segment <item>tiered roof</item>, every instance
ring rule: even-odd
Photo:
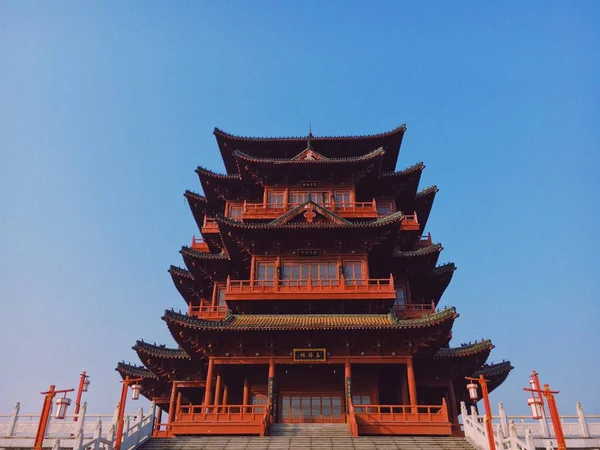
[[[418,187],[424,166],[421,162],[401,171],[395,171],[400,148],[406,127],[403,125],[388,132],[369,136],[321,137],[262,138],[234,136],[218,129],[214,131],[226,170],[226,175],[201,167],[196,169],[204,195],[189,191],[184,194],[204,240],[204,247],[182,247],[181,254],[188,271],[171,265],[169,271],[177,289],[189,306],[197,305],[211,298],[215,284],[249,278],[251,255],[270,255],[291,251],[301,245],[317,247],[349,254],[368,254],[370,277],[389,278],[408,283],[413,303],[438,304],[455,271],[453,262],[436,267],[443,247],[423,235],[438,188],[434,185],[419,192]],[[318,335],[381,336],[390,346],[407,339],[415,342],[403,348],[416,356],[415,366],[425,374],[420,382],[434,383],[451,380],[460,385],[464,376],[482,373],[491,378],[491,390],[503,381],[512,368],[509,363],[488,366],[484,365],[494,345],[489,340],[455,348],[448,348],[453,323],[458,316],[454,307],[402,320],[391,313],[381,314],[381,303],[391,308],[395,292],[380,301],[379,310],[363,314],[239,314],[241,308],[233,301],[227,306],[239,313],[228,312],[223,319],[204,319],[167,310],[163,317],[180,348],[171,349],[138,341],[134,348],[148,369],[121,364],[116,368],[122,376],[137,374],[147,380],[146,394],[164,389],[163,383],[176,377],[189,377],[195,367],[198,376],[202,376],[207,355],[216,353],[217,341],[252,336],[261,342],[260,333],[274,337],[309,331]],[[388,214],[375,214],[368,219],[345,216],[313,200],[282,211],[276,218],[247,220],[227,217],[226,204],[231,201],[261,203],[266,196],[265,188],[291,186],[304,184],[319,186],[350,186],[355,188],[356,202],[369,202],[375,199],[393,203],[393,211]]]

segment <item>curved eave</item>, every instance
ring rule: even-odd
[[[216,254],[204,252],[200,252],[184,246],[180,251],[186,266],[195,279],[202,279],[208,281],[215,281],[215,276],[220,281],[227,276],[231,268],[231,261],[227,254],[223,253]]]
[[[446,289],[451,281],[456,267],[454,263],[447,263],[436,267],[432,270],[431,274],[423,277],[415,278],[411,283],[411,294],[413,298],[424,303],[432,301],[437,305]]]
[[[477,378],[483,374],[487,381],[487,386],[490,393],[500,386],[505,381],[513,367],[508,360],[503,362],[494,364],[486,364],[482,367],[469,375],[474,378]],[[463,401],[468,404],[471,403],[465,387],[466,383],[465,379],[457,379],[454,383],[454,387],[458,402]],[[482,398],[481,390],[478,386],[479,398]]]
[[[491,340],[484,340],[473,344],[450,348],[442,348],[434,355],[434,359],[443,360],[468,357],[478,354],[485,353],[489,353],[494,347]]]
[[[158,378],[155,374],[145,367],[128,364],[120,361],[115,369],[121,376],[124,380],[128,376],[135,378],[140,378],[152,380],[158,380]]]
[[[189,271],[175,266],[171,266],[169,272],[176,288],[188,305],[191,302],[199,300],[198,298],[210,296],[212,293],[213,285],[212,281],[207,281],[203,279],[199,280],[196,280]]]
[[[423,277],[431,274],[436,265],[443,247],[439,244],[435,244],[413,251],[400,251],[396,250],[392,255],[390,266],[394,275],[397,276],[405,275]]]
[[[406,130],[406,125],[402,125],[392,130],[384,133],[371,135],[330,137],[311,137],[311,144],[315,151],[328,158],[348,156],[355,156],[375,148],[382,147],[387,151],[383,163],[384,170],[393,171],[396,164],[403,136]],[[227,172],[231,174],[236,173],[237,167],[233,152],[238,150],[256,157],[266,157],[293,158],[307,148],[307,137],[263,138],[236,136],[215,128],[214,132]]]
[[[420,226],[420,231],[423,232],[426,226],[429,217],[431,212],[436,193],[440,190],[435,185],[421,191],[416,194],[415,203],[415,210],[417,214]]]
[[[262,199],[262,188],[254,183],[244,179],[239,174],[233,175],[225,175],[217,173],[202,167],[197,167],[196,172],[200,181],[203,191],[206,195],[209,207],[215,212],[224,210],[224,202],[227,200],[245,200],[252,201]]]
[[[199,230],[203,225],[206,214],[207,206],[207,201],[206,197],[188,190],[186,190],[184,194]]]
[[[140,353],[157,358],[164,359],[191,360],[190,356],[182,349],[178,348],[169,348],[165,346],[155,345],[140,340],[139,339],[133,347],[132,347],[139,355]]]
[[[405,330],[430,329],[446,324],[451,324],[458,316],[454,308],[448,308],[439,312],[420,318],[401,320],[395,318],[392,314],[382,315],[319,315],[315,314],[309,315],[237,315],[229,314],[227,318],[217,321],[203,320],[169,310],[165,311],[163,319],[170,328],[186,328],[198,331],[300,331],[309,330],[318,331],[341,330]]]
[[[384,156],[385,152],[382,148],[378,148],[363,155],[354,157],[334,158],[312,159],[314,160],[298,159],[270,158],[262,158],[249,155],[239,151],[234,151],[234,157],[243,163],[252,163],[257,165],[270,166],[274,166],[278,168],[284,168],[287,166],[296,170],[302,168],[297,166],[306,166],[335,165],[358,164],[362,164]]]
[[[221,215],[216,215],[216,220],[219,225],[227,228],[245,230],[263,230],[267,231],[279,229],[344,229],[358,229],[381,228],[400,223],[405,217],[402,212],[397,212],[370,222],[350,222],[345,220],[341,223],[332,221],[328,222],[298,223],[279,223],[278,219],[264,224],[252,223],[248,223],[228,218]]]

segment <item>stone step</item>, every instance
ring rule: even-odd
[[[152,438],[141,446],[139,450],[202,450],[206,449],[217,450],[223,449],[232,450],[263,450],[311,449],[326,450],[330,449],[369,450],[393,449],[400,450],[474,450],[464,438],[446,437],[410,436],[361,436],[357,438],[345,437],[268,436],[263,438],[255,436],[187,436],[170,439],[166,438]]]

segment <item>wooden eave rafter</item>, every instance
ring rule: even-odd
[[[171,380],[175,378],[180,378],[186,375],[197,371],[198,361],[193,362],[188,354],[182,348],[169,348],[157,345],[153,345],[142,341],[137,341],[133,348],[144,365],[159,377]]]
[[[402,278],[407,276],[412,278],[416,276],[421,277],[430,275],[433,271],[443,248],[440,244],[435,244],[413,251],[394,251],[388,265],[392,274],[396,277]]]
[[[199,230],[201,229],[204,223],[204,219],[207,213],[208,203],[206,197],[191,191],[185,190],[184,196],[186,199]]]
[[[204,279],[212,281],[224,281],[230,273],[234,271],[235,267],[234,268],[229,257],[226,253],[215,254],[202,252],[183,246],[180,251],[186,266],[191,273],[194,279]]]
[[[393,199],[397,210],[412,211],[414,210],[415,197],[417,193],[419,183],[424,167],[424,163],[420,162],[401,171],[393,172],[383,172],[379,174],[372,173],[358,182],[356,187],[357,197],[357,201],[368,201],[374,198],[389,198]]]
[[[426,225],[431,212],[436,193],[440,190],[435,185],[427,188],[421,191],[416,194],[415,203],[415,210],[419,218],[420,230],[422,234],[425,229]]]
[[[186,302],[188,304],[199,300],[202,298],[211,298],[213,287],[213,282],[205,278],[195,279],[189,271],[175,266],[171,266],[169,272],[176,288]]]
[[[357,156],[378,147],[383,147],[386,153],[383,163],[383,169],[387,171],[394,171],[403,137],[406,129],[406,125],[402,125],[392,130],[381,134],[358,136],[323,137],[315,137],[311,135],[310,142],[313,149],[317,152],[328,158]],[[261,138],[236,136],[215,128],[214,132],[227,172],[233,175],[238,170],[233,153],[237,150],[258,157],[292,158],[307,148],[307,137]]]
[[[233,200],[238,201],[242,200],[255,201],[262,201],[263,188],[252,181],[250,181],[238,173],[234,175],[223,175],[199,166],[196,170],[204,193],[205,193],[209,206],[214,212],[223,212],[226,200]]]
[[[430,275],[415,278],[411,280],[411,295],[413,299],[419,299],[423,302],[433,301],[435,305],[437,305],[450,282],[456,269],[455,263],[447,263],[434,268]]]

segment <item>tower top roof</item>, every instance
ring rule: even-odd
[[[214,133],[228,174],[237,174],[237,167],[234,152],[239,151],[258,158],[280,158],[291,159],[308,149],[313,150],[327,158],[343,158],[360,156],[381,147],[386,151],[382,170],[387,171],[394,171],[399,153],[403,136],[407,126],[403,124],[387,132],[369,135],[351,136],[331,136],[315,137],[310,130],[308,136],[300,137],[281,137],[277,138],[237,136],[215,128]]]

